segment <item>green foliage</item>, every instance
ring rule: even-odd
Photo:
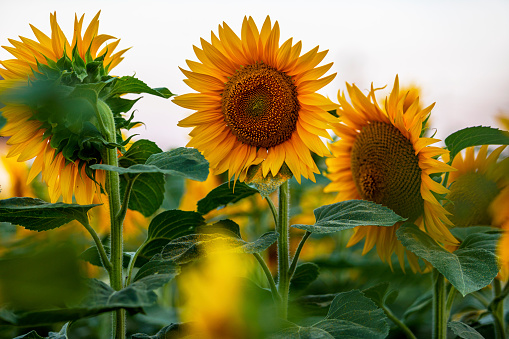
[[[398,296],[398,290],[389,290],[390,284],[387,282],[383,282],[367,289],[363,290],[363,294],[367,297],[374,301],[377,306],[381,308],[387,304],[392,304]]]
[[[0,222],[8,222],[25,227],[25,228],[36,231],[44,231],[53,229],[59,227],[72,221],[77,220],[82,223],[87,222],[88,217],[87,212],[92,208],[99,204],[84,205],[57,203],[52,204],[39,199],[23,197],[25,198],[13,198],[0,200]]]
[[[136,265],[139,266],[151,259],[155,255],[159,253],[168,242],[179,237],[194,233],[197,227],[205,225],[205,222],[201,214],[195,212],[176,210],[171,210],[169,211],[165,211],[154,217],[149,226],[148,231],[147,238],[141,248]]]
[[[169,260],[177,264],[184,264],[192,261],[211,253],[217,252],[226,253],[244,253],[248,254],[259,253],[263,251],[273,244],[277,240],[278,234],[275,232],[268,232],[262,235],[256,240],[252,242],[246,242],[240,236],[240,230],[237,224],[230,220],[226,221],[221,221],[211,226],[206,226],[196,229],[201,234],[192,234],[183,236],[171,241],[165,246],[160,256],[162,260]]]
[[[462,322],[456,321],[451,321],[448,325],[457,336],[464,339],[484,339],[484,338],[481,334],[471,327],[466,324]]]
[[[197,181],[204,181],[207,179],[209,171],[209,163],[198,150],[191,148],[180,147],[170,151],[152,155],[149,158],[146,162],[147,165],[154,166],[164,171],[163,173],[174,175]]]
[[[428,262],[447,278],[450,282],[463,296],[487,286],[494,279],[498,272],[497,259],[495,252],[495,244],[499,236],[498,234],[482,233],[477,233],[467,236],[457,250],[451,253],[436,243],[430,236],[423,232],[416,226],[407,222],[396,233],[398,238],[407,249]]]
[[[320,207],[314,210],[316,221],[314,225],[292,225],[292,227],[316,233],[332,233],[360,226],[392,226],[397,222],[407,220],[399,216],[387,207],[369,201],[359,200],[349,200]]]
[[[96,245],[95,247],[95,245],[88,248],[80,254],[79,259],[86,261],[93,265],[101,267],[103,267],[103,264]],[[129,254],[125,253],[123,255],[123,264],[124,268],[127,268],[131,257]],[[110,247],[108,246],[104,246],[105,251],[109,254],[110,252]]]
[[[220,207],[225,206],[230,203],[234,203],[239,201],[258,192],[257,190],[253,188],[242,182],[237,182],[231,181],[222,184],[212,190],[208,193],[206,197],[200,200],[197,205],[197,210],[199,213],[206,214],[211,211],[215,209]]]
[[[290,293],[295,294],[303,291],[307,287],[314,281],[318,278],[319,274],[319,266],[311,262],[307,262],[297,266],[295,271],[291,279],[290,284]]]
[[[0,110],[0,128],[1,130],[6,123],[7,123],[7,119],[5,119],[2,115]],[[1,110],[2,106],[0,103],[0,108]]]
[[[134,334],[131,338],[134,339],[160,339],[175,338],[179,338],[184,337],[187,333],[187,328],[186,324],[171,324],[166,326],[154,335],[149,335],[141,333]]]
[[[485,145],[509,145],[509,132],[490,127],[480,126],[468,127],[453,133],[445,139],[445,143],[450,152],[450,159],[453,160],[456,154],[467,147]]]
[[[24,335],[18,336],[13,339],[68,339],[68,332],[67,334],[69,323],[65,323],[62,328],[58,333],[56,332],[49,331],[48,333],[48,337],[43,337],[39,336],[35,330],[33,330]]]
[[[123,76],[115,79],[114,83],[108,95],[110,97],[121,95],[126,93],[130,93],[137,94],[145,93],[165,98],[169,98],[174,95],[166,88],[151,88],[142,81],[138,79],[131,76]]]
[[[153,260],[147,263],[140,268],[135,277],[132,284],[134,286],[143,286],[147,290],[153,290],[163,286],[171,280],[180,273],[180,267],[176,266],[172,263],[167,261]]]
[[[38,310],[23,312],[9,312],[4,310],[0,315],[0,325],[33,326],[37,326],[80,319],[86,317],[92,316],[122,308],[126,309],[132,314],[139,312],[145,307],[152,305],[157,299],[156,293],[146,288],[145,284],[133,284],[119,291],[114,291],[111,287],[97,279],[90,279],[88,282],[88,292],[84,299],[79,303],[67,308],[53,308],[46,310]]]
[[[301,327],[296,325],[290,326],[274,335],[274,338],[358,338],[385,338],[389,332],[389,326],[387,322],[387,318],[382,310],[376,306],[374,302],[357,290],[337,294],[330,307],[327,316],[322,320],[309,327]]]

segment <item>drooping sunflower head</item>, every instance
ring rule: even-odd
[[[181,70],[186,76],[185,83],[198,92],[175,97],[174,102],[182,107],[195,110],[195,113],[179,122],[181,127],[194,127],[190,134],[192,139],[187,146],[194,147],[201,151],[209,162],[214,174],[219,174],[228,171],[230,178],[234,177],[244,181],[249,167],[261,164],[262,176],[266,177],[269,172],[275,177],[285,164],[300,183],[300,176],[314,180],[314,173],[319,173],[310,151],[322,156],[330,154],[319,137],[331,138],[326,130],[337,119],[326,111],[338,108],[331,100],[315,92],[333,80],[336,74],[324,76],[333,63],[317,67],[326,55],[327,51],[318,52],[318,46],[301,56],[301,41],[294,44],[292,37],[280,46],[279,42],[280,36],[279,26],[277,22],[272,26],[270,18],[266,19],[260,31],[250,16],[244,19],[240,38],[226,23],[219,26],[218,37],[212,32],[211,43],[201,39],[201,48],[193,47],[200,62],[186,61],[191,71]]]
[[[449,171],[451,167],[436,158],[447,152],[441,148],[428,146],[440,140],[422,137],[424,124],[433,106],[422,109],[419,104],[419,98],[410,92],[402,93],[399,89],[399,81],[397,76],[390,95],[381,106],[377,103],[373,86],[366,96],[354,85],[347,84],[347,89],[351,102],[347,101],[345,93],[338,92],[340,107],[338,111],[343,121],[334,125],[333,130],[340,139],[330,146],[334,157],[326,160],[331,183],[325,188],[325,192],[337,192],[336,201],[355,199],[369,200],[387,206],[400,215],[415,223],[437,241],[444,243],[457,243],[456,239],[452,236],[447,227],[451,223],[446,216],[447,212],[436,198],[434,194],[444,194],[449,191],[433,179],[432,175]],[[365,238],[363,255],[376,246],[380,258],[391,265],[391,256],[395,251],[403,269],[405,252],[413,272],[420,270],[417,258],[414,254],[406,250],[396,237],[395,233],[400,224],[389,227],[372,226],[357,227],[348,245],[352,246]]]
[[[57,23],[56,14],[50,14],[51,32],[50,37],[31,25],[37,41],[20,36],[20,41],[9,39],[12,46],[2,46],[16,58],[0,61],[0,76],[5,79],[0,81],[0,100],[5,106],[0,110],[7,122],[0,132],[0,136],[8,137],[9,157],[17,157],[17,161],[25,161],[35,157],[28,180],[33,180],[38,173],[42,172],[43,180],[48,184],[51,201],[57,201],[62,194],[64,202],[72,202],[73,194],[79,204],[90,204],[104,181],[104,172],[90,170],[89,165],[101,162],[101,151],[104,147],[104,141],[96,114],[97,102],[108,92],[112,93],[110,99],[119,102],[108,85],[113,77],[108,75],[109,71],[119,63],[125,50],[113,54],[120,40],[104,45],[107,41],[115,38],[109,35],[98,34],[99,20],[98,12],[83,34],[84,15],[79,19],[75,17],[73,39],[69,42]]]

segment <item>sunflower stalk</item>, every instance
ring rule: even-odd
[[[278,243],[278,290],[281,297],[280,310],[280,317],[287,320],[288,310],[288,300],[290,279],[289,274],[289,220],[290,198],[289,181],[287,180],[279,188],[279,208],[277,229],[279,234]]]
[[[506,339],[505,333],[504,310],[503,303],[504,297],[500,298],[500,296],[504,296],[500,280],[494,279],[493,284],[492,282],[494,298],[492,302],[489,306],[489,309],[492,314],[495,321],[495,331],[497,339]],[[504,289],[506,296],[509,289],[507,284]]]
[[[110,258],[112,266],[110,273],[110,283],[112,288],[118,291],[122,289],[123,285],[123,226],[122,228],[123,218],[119,218],[121,209],[120,186],[119,176],[117,172],[109,171],[106,174],[106,190],[108,197],[110,210],[111,240],[110,246],[111,250]],[[108,143],[116,143],[116,130],[112,112],[108,105],[102,101],[98,99],[97,109],[97,117],[100,124],[101,132]],[[113,319],[113,337],[117,339],[124,339],[126,335],[125,330],[126,317],[125,310],[120,309],[115,311]],[[117,148],[108,148],[104,150],[105,154],[104,160],[106,164],[118,167]]]
[[[434,267],[432,276],[433,286],[433,332],[432,339],[446,339],[447,331],[447,322],[446,301],[447,297],[446,294],[446,290],[445,277]]]

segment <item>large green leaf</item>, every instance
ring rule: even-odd
[[[198,207],[197,209],[199,213],[205,214],[219,207],[225,206],[230,203],[234,203],[239,201],[258,192],[257,190],[241,182],[232,182],[227,182],[220,185],[208,193],[206,197],[200,200],[197,205]]]
[[[316,233],[331,233],[353,228],[359,226],[392,226],[397,222],[406,220],[406,218],[401,217],[388,208],[370,201],[358,200],[349,200],[320,207],[314,210],[315,217],[316,221],[314,225],[301,225],[303,224],[292,225],[292,227]]]
[[[163,286],[171,280],[180,273],[180,267],[175,265],[168,261],[152,260],[147,263],[140,268],[133,280],[133,286],[143,286],[143,289],[149,290],[153,290]]]
[[[135,93],[137,94],[146,93],[165,98],[168,98],[174,95],[166,88],[151,88],[142,81],[138,79],[131,76],[125,76],[114,79],[114,84],[109,96],[119,95],[129,93]]]
[[[185,264],[213,252],[230,253],[243,253],[250,254],[262,252],[270,246],[277,240],[278,234],[275,232],[267,232],[254,241],[250,242],[244,241],[240,236],[239,226],[230,220],[224,220],[217,223],[211,226],[206,226],[198,228],[199,234],[192,234],[181,237],[171,241],[165,246],[161,254],[162,259],[171,261],[177,264]]]
[[[457,131],[450,135],[445,139],[445,143],[450,152],[450,156],[451,160],[462,150],[468,147],[483,145],[509,145],[509,132],[489,127],[481,126],[474,127],[470,127]]]
[[[498,234],[488,233],[477,233],[467,236],[458,249],[451,253],[439,245],[427,234],[423,232],[416,226],[406,222],[396,233],[398,238],[407,249],[428,262],[447,278],[450,282],[463,296],[487,286],[494,279],[498,272],[497,259],[495,252],[495,244],[499,236]]]
[[[457,321],[451,321],[448,325],[457,336],[464,339],[484,339],[484,337],[477,331],[471,327],[464,323]]]
[[[207,179],[209,171],[209,163],[198,150],[191,148],[180,147],[167,152],[160,153],[151,155],[146,162],[146,165],[152,165],[164,171],[164,173],[183,177],[197,181],[204,181]]]
[[[377,306],[382,308],[384,305],[393,303],[397,297],[399,291],[395,290],[390,290],[390,284],[387,282],[383,282],[378,284],[367,289],[363,290],[363,294],[367,297],[374,301]]]
[[[67,308],[57,308],[24,312],[4,312],[0,314],[0,325],[5,324],[9,324],[19,326],[40,326],[60,322],[70,321],[92,316],[122,308],[126,309],[131,313],[135,313],[140,312],[142,308],[153,305],[157,298],[157,296],[152,290],[146,289],[144,285],[139,285],[133,284],[119,291],[115,291],[108,285],[96,279],[90,279],[88,283],[89,285],[89,292],[81,303],[75,305]]]
[[[366,297],[359,290],[354,290],[337,294],[332,303],[326,317],[322,320],[309,327],[291,326],[279,332],[272,337],[277,338],[363,338],[385,338],[389,332],[389,326],[387,322],[387,318],[382,309],[378,308],[373,301]]]
[[[169,210],[161,213],[154,217],[149,225],[147,237],[139,254],[136,266],[139,266],[145,263],[155,255],[161,252],[164,246],[172,240],[182,236],[194,233],[197,227],[205,225],[205,221],[201,214],[189,211],[173,210]]]
[[[290,284],[290,293],[294,294],[298,293],[302,291],[307,287],[314,281],[316,280],[319,275],[319,266],[315,264],[310,262],[306,262],[297,266],[295,271],[291,279]]]
[[[39,199],[23,197],[25,198],[13,198],[0,200],[0,222],[9,222],[13,224],[19,225],[31,230],[40,231],[44,231],[56,228],[75,220],[82,222],[88,222],[87,212],[92,208],[100,205],[94,204],[88,205],[84,205],[57,203],[52,204]]]

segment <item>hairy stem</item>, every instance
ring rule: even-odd
[[[446,339],[447,328],[446,305],[446,298],[445,277],[434,268],[432,276],[433,282],[433,339]]]
[[[85,227],[92,237],[95,243],[100,256],[101,261],[103,266],[110,275],[112,267],[110,260],[109,262],[109,260],[106,252],[103,245],[94,229],[91,226],[87,218],[86,220],[80,220],[80,223]]]
[[[306,231],[297,248],[291,264],[290,266],[288,275],[290,280],[295,272],[297,266],[300,253],[306,241],[312,233],[308,231]]]

